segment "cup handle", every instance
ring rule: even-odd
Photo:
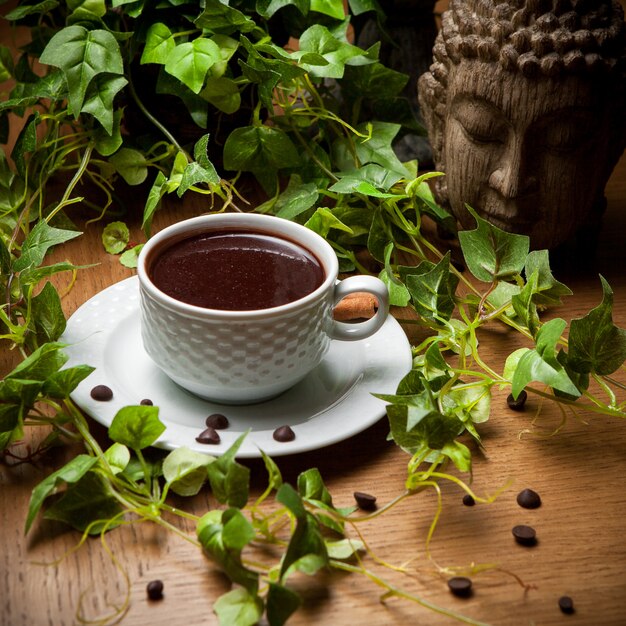
[[[387,286],[379,279],[372,276],[359,275],[349,277],[336,283],[334,293],[334,306],[349,294],[357,292],[366,292],[372,294],[378,300],[378,307],[375,316],[365,321],[357,323],[349,323],[333,321],[329,333],[332,339],[351,341],[363,339],[370,336],[380,329],[387,317],[389,309],[389,295]]]

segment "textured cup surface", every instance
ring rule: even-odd
[[[220,403],[237,404],[258,402],[276,396],[298,382],[320,363],[328,349],[332,338],[351,340],[371,335],[383,324],[388,309],[386,285],[371,277],[356,277],[354,291],[371,291],[379,301],[379,309],[376,317],[362,324],[340,324],[332,320],[332,308],[349,290],[350,279],[337,283],[338,264],[334,251],[325,240],[309,229],[284,219],[258,214],[218,214],[193,218],[173,225],[156,234],[143,248],[138,262],[141,302],[141,330],[143,343],[148,355],[177,384],[197,395]],[[160,291],[150,280],[147,272],[151,256],[170,240],[203,232],[230,228],[246,228],[290,239],[309,249],[319,260],[326,275],[321,286],[303,298],[277,307],[246,311],[231,311],[202,308],[176,300]],[[341,292],[335,285],[342,285]]]

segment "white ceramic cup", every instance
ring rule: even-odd
[[[224,213],[201,216],[176,223],[155,234],[144,246],[139,256],[137,268],[141,294],[141,336],[147,355],[177,384],[198,396],[223,404],[249,404],[269,399],[292,387],[320,363],[328,349],[331,340],[360,340],[374,334],[383,324],[388,314],[388,291],[386,285],[376,277],[360,275],[337,281],[338,263],[334,250],[321,236],[300,224],[272,216],[248,213]],[[324,280],[318,288],[300,299],[275,307],[252,310],[219,310],[200,307],[177,300],[158,289],[149,277],[149,265],[170,242],[215,230],[220,231],[245,230],[269,234],[297,243],[313,253],[324,269]],[[344,296],[355,292],[369,292],[377,298],[378,308],[374,318],[358,323],[346,323],[333,320],[333,308]]]

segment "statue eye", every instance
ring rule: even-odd
[[[499,145],[504,143],[508,135],[508,127],[499,111],[492,106],[488,106],[478,101],[472,103],[465,101],[458,104],[452,111],[452,116],[460,126],[469,140],[478,145],[495,144]]]
[[[571,154],[587,146],[589,142],[595,135],[597,123],[593,116],[576,113],[572,113],[568,111],[557,117],[552,116],[548,119],[542,121],[533,131],[535,135],[539,140],[541,147],[556,154]]]

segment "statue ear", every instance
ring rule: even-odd
[[[443,86],[435,77],[432,71],[428,71],[419,77],[417,86],[418,94],[419,110],[426,130],[433,154],[433,160],[438,168],[443,156],[443,142],[444,121],[446,106],[446,91]]]

